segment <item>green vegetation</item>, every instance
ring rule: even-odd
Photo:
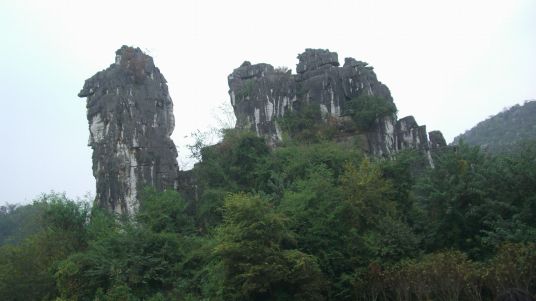
[[[367,132],[372,128],[378,119],[396,114],[397,110],[393,102],[380,97],[370,96],[360,96],[347,101],[343,109],[343,115],[351,118],[343,119],[337,119],[328,115],[324,116],[320,110],[320,106],[312,104],[304,104],[292,111],[287,112],[284,116],[277,119],[278,124],[284,134],[294,142],[304,144],[319,143],[323,141],[331,141],[337,136],[344,136],[348,133],[354,134]]]
[[[375,122],[380,118],[393,115],[397,113],[397,108],[393,102],[384,98],[373,96],[363,95],[352,99],[346,103],[344,110],[344,114],[351,117],[359,129],[366,131],[373,127]]]
[[[8,204],[4,206],[0,206],[0,245],[9,243],[12,244],[17,244],[24,240],[28,236],[37,232],[37,225],[35,221],[40,218],[43,208],[37,204],[33,205],[19,206]]]
[[[237,92],[237,93],[236,97],[237,101],[240,101],[249,96],[250,96],[253,91],[255,84],[255,80],[253,79],[247,79],[246,81],[245,79],[243,86]]]
[[[462,141],[467,144],[484,146],[487,151],[494,153],[517,152],[519,146],[523,141],[530,140],[536,140],[536,101],[526,101],[522,106],[516,105],[496,115],[492,116],[485,120],[479,123],[474,127],[463,134],[455,137],[454,144],[458,144]]]
[[[301,105],[303,106],[293,111],[286,112],[284,117],[280,117],[277,121],[283,132],[287,136],[298,143],[318,143],[322,141],[327,141],[334,137],[336,130],[335,125],[329,120],[326,122],[322,122],[323,117],[319,106],[315,105]]]
[[[174,191],[147,191],[143,196],[138,216],[128,219],[114,216],[57,194],[45,195],[32,205],[2,210],[0,225],[9,225],[3,232],[0,254],[0,295],[5,300],[320,300],[489,300],[506,289],[516,287],[536,294],[536,145],[527,144],[516,154],[492,156],[466,144],[435,155],[435,169],[426,168],[426,160],[420,153],[412,151],[402,152],[393,159],[380,161],[366,156],[357,150],[321,140],[317,143],[293,144],[270,150],[262,139],[249,132],[227,130],[221,143],[201,150],[202,161],[192,171],[197,179],[198,200],[186,200]],[[25,231],[14,230],[25,224]]]

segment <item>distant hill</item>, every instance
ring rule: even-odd
[[[473,128],[454,138],[453,144],[459,144],[462,139],[465,144],[476,145],[480,145],[486,148],[489,152],[496,153],[507,152],[520,143],[527,140],[536,140],[536,100],[530,100],[521,105],[516,105],[497,114],[479,123]]]

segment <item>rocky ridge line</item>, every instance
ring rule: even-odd
[[[255,64],[246,61],[228,76],[229,95],[237,119],[236,128],[249,129],[266,138],[270,145],[275,146],[282,141],[282,130],[277,120],[289,112],[299,110],[305,104],[319,106],[325,121],[332,119],[343,121],[345,117],[343,111],[346,103],[352,99],[365,95],[379,97],[392,103],[393,99],[387,86],[378,81],[373,68],[366,63],[352,58],[345,58],[344,65],[340,67],[337,53],[321,49],[306,49],[304,53],[298,55],[297,74],[293,74],[289,71],[275,68],[271,65],[263,63]],[[430,149],[447,146],[440,131],[430,132],[430,140],[425,126],[419,126],[412,115],[400,119],[394,114],[377,119],[370,131],[353,133],[354,138],[367,141],[364,150],[376,156],[388,156],[407,148],[422,150],[426,152],[431,162]]]

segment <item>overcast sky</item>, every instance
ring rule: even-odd
[[[76,97],[86,79],[113,63],[116,50],[124,44],[139,47],[152,56],[167,80],[175,106],[176,128],[172,137],[180,150],[180,164],[187,162],[184,136],[196,130],[216,126],[217,107],[228,100],[227,76],[246,59],[254,63],[266,62],[276,66],[287,66],[295,70],[296,56],[306,48],[322,48],[338,52],[341,64],[348,55],[373,65],[378,78],[390,88],[401,117],[413,114],[419,124],[426,124],[428,130],[441,130],[448,141],[487,117],[524,100],[536,98],[536,1],[460,1],[377,1],[273,1],[132,1],[43,1],[1,0],[0,5],[0,142],[0,203],[27,203],[43,192],[64,191],[71,197],[83,196],[87,192],[93,193],[95,183],[91,169],[91,151],[87,144],[89,133],[84,99]]]

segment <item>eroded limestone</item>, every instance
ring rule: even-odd
[[[137,211],[141,191],[147,186],[160,190],[168,188],[176,188],[178,169],[176,147],[170,136],[174,128],[173,104],[169,94],[165,78],[154,64],[153,59],[138,48],[124,46],[116,52],[115,63],[105,70],[99,72],[85,82],[78,96],[87,98],[87,116],[90,131],[89,144],[93,150],[93,173],[96,179],[96,196],[95,205],[119,214],[133,214]]]

